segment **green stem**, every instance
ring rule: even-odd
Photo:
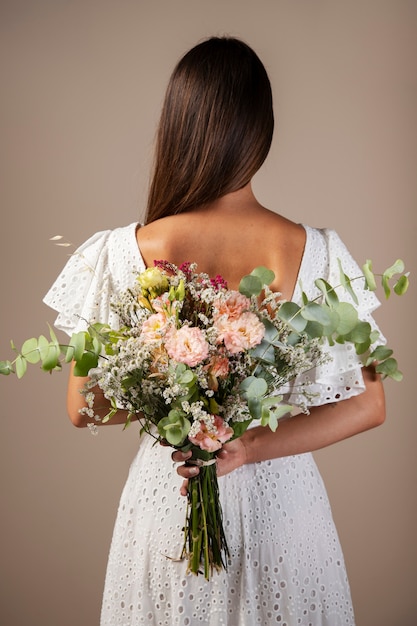
[[[201,529],[203,545],[202,545],[204,557],[204,575],[207,581],[209,578],[210,569],[209,556],[209,539],[208,534],[206,513],[207,491],[207,487],[206,483],[207,479],[207,468],[203,467],[200,471],[201,476],[201,480],[199,480],[199,485],[200,507],[202,527]]]
[[[191,571],[195,574],[199,572],[201,544],[201,531],[199,527],[199,476],[191,479]]]

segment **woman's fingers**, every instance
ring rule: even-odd
[[[182,478],[188,479],[198,474],[200,469],[194,465],[187,465],[186,462],[190,459],[192,455],[191,451],[184,452],[177,450],[171,454],[173,461],[180,464],[176,471]]]
[[[188,492],[188,480],[184,480],[181,486],[180,490],[180,494],[183,496],[187,496]]]
[[[192,454],[191,450],[184,452],[180,450],[176,450],[172,453],[171,457],[174,462],[182,463],[186,461],[190,458],[191,458]]]

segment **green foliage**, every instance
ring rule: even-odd
[[[0,374],[8,375],[15,372],[18,378],[22,378],[26,373],[28,364],[40,364],[42,370],[49,372],[62,369],[62,362],[69,363],[74,361],[74,374],[78,376],[87,376],[90,369],[97,366],[99,357],[102,351],[103,343],[108,335],[109,326],[101,324],[94,324],[89,327],[87,331],[81,331],[72,335],[67,345],[60,344],[53,329],[49,325],[49,339],[43,335],[25,340],[20,350],[11,342],[12,349],[18,354],[14,361],[0,361]]]
[[[0,361],[0,374],[7,375],[14,373],[13,366],[11,362],[7,360],[5,361]]]
[[[262,293],[263,287],[271,284],[275,277],[275,275],[273,271],[263,266],[259,266],[252,271],[251,274],[244,276],[240,282],[239,287],[239,292],[248,297],[254,296],[258,296]]]
[[[167,416],[161,419],[158,423],[158,431],[161,437],[173,446],[180,446],[185,440],[190,429],[191,425],[190,421],[185,417],[185,413],[178,409],[171,409]]]
[[[282,403],[283,397],[282,395],[272,397],[266,395],[268,392],[268,385],[265,379],[259,376],[252,375],[242,381],[239,388],[239,392],[246,401],[252,418],[259,420],[262,426],[269,426],[272,431],[276,430],[279,418],[289,413],[293,406]]]
[[[377,287],[377,280],[372,268],[372,261],[368,259],[363,266],[363,275],[351,279],[344,271],[341,263],[338,259],[339,267],[340,285],[332,286],[323,278],[316,279],[315,284],[322,294],[311,301],[303,291],[301,306],[291,301],[281,303],[276,315],[291,328],[294,334],[294,342],[298,341],[301,332],[311,338],[326,339],[330,345],[349,342],[353,344],[358,355],[362,355],[366,364],[374,363],[378,372],[384,377],[389,377],[395,380],[401,380],[402,376],[398,369],[396,360],[391,356],[392,352],[386,348],[387,352],[376,349],[369,353],[372,344],[378,339],[378,335],[371,327],[369,323],[359,319],[356,307],[358,299],[353,286],[353,282],[363,278],[367,290],[375,291]],[[391,283],[394,279],[393,290],[396,295],[405,295],[409,285],[409,273],[404,273],[404,264],[402,260],[398,260],[379,276],[386,299],[391,296]],[[248,297],[258,297],[274,277],[264,272],[265,268],[257,268],[241,280],[239,290]],[[267,321],[263,319],[266,329],[264,340],[252,352],[254,357],[267,364],[273,364],[275,359],[273,334],[274,326]],[[263,404],[261,394],[257,395],[244,389],[252,416],[262,419]],[[336,291],[340,287],[348,293],[354,304],[340,300]]]
[[[394,292],[398,295],[404,295],[409,287],[409,272],[404,273],[404,263],[401,259],[397,259],[393,265],[386,269],[381,276],[381,282],[386,298],[389,298],[391,294],[391,289],[390,282],[394,276],[400,274],[399,278],[395,281],[393,287]],[[377,286],[375,276],[372,270],[372,264],[371,260],[367,260],[362,269],[364,273],[366,287],[370,290],[375,291]]]

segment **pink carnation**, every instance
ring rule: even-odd
[[[226,298],[220,298],[214,302],[214,306],[219,315],[225,315],[229,318],[234,319],[238,318],[244,311],[248,311],[250,308],[250,300],[238,291],[231,291],[227,293]]]
[[[264,325],[254,313],[247,311],[240,315],[237,319],[230,319],[222,317],[218,318],[215,323],[218,331],[217,343],[223,342],[229,352],[236,354],[253,347],[257,345],[262,341],[265,331]]]
[[[199,446],[203,450],[210,452],[214,452],[220,449],[223,443],[227,442],[233,435],[233,429],[219,416],[214,416],[214,427],[213,431],[207,429],[207,426],[204,421],[200,421],[200,429],[195,436],[189,436],[189,440],[195,445]]]
[[[199,364],[207,358],[209,351],[209,346],[201,330],[196,327],[184,326],[177,330],[173,330],[168,336],[165,343],[166,350],[171,358],[178,362],[187,364],[192,367]]]
[[[141,338],[146,342],[156,341],[161,339],[167,328],[167,320],[166,316],[162,313],[158,313],[152,315],[143,323],[141,333]]]

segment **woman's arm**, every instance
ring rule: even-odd
[[[280,420],[277,430],[273,432],[267,427],[258,426],[247,430],[242,437],[224,445],[218,456],[217,467],[219,476],[226,474],[244,464],[314,451],[332,444],[382,424],[385,419],[385,403],[383,386],[379,376],[375,372],[373,367],[363,368],[363,374],[366,390],[359,395],[339,402],[311,408],[309,415],[301,413],[295,416]],[[194,466],[180,465],[176,470],[183,478],[188,478],[199,472]],[[192,453],[175,452],[172,459],[177,462],[186,461]]]
[[[67,411],[73,425],[77,427],[86,427],[88,423],[93,422],[99,426],[103,423],[92,418],[84,414],[80,413],[80,409],[86,408],[87,404],[84,397],[81,393],[89,377],[80,377],[73,374],[74,364],[71,364],[71,370],[68,383],[67,392]],[[102,418],[106,416],[111,408],[110,403],[104,396],[102,390],[97,386],[90,390],[95,394],[94,409],[94,413],[98,415]],[[125,410],[119,410],[105,425],[124,424],[129,413]]]

